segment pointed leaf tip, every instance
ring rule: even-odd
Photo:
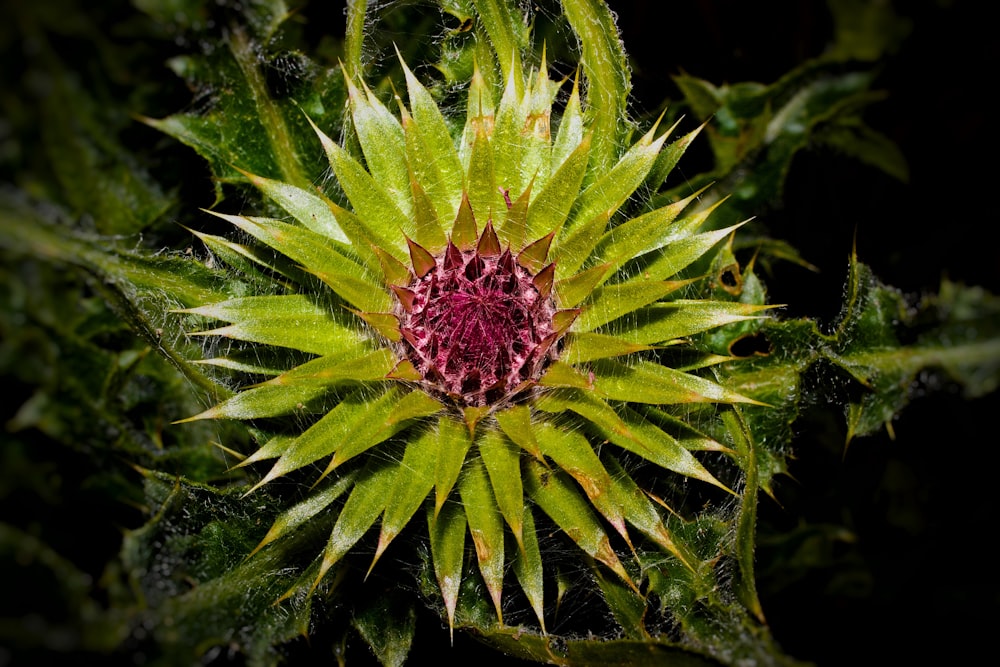
[[[423,277],[433,269],[436,265],[436,261],[431,253],[408,237],[405,238],[408,245],[412,264],[415,274],[419,277]]]

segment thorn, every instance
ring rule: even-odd
[[[393,284],[389,286],[392,289],[404,310],[408,313],[412,313],[414,304],[416,297],[416,292],[407,288]]]
[[[427,250],[409,238],[405,237],[407,242],[414,271],[417,276],[422,278],[436,266],[436,262],[432,254]]]
[[[478,254],[484,257],[489,257],[499,255],[501,250],[498,237],[495,232],[492,224],[492,220],[488,220],[485,228],[480,238],[476,249]]]
[[[443,264],[444,269],[449,270],[458,269],[463,265],[464,259],[462,254],[458,247],[449,240],[445,253]]]
[[[528,270],[533,271],[542,266],[546,260],[550,246],[555,234],[553,231],[528,245],[521,250],[517,257],[518,262]]]
[[[555,269],[555,263],[550,263],[543,268],[532,280],[533,284],[543,298],[547,298],[551,293],[554,279]]]
[[[472,250],[475,246],[478,236],[475,217],[470,204],[467,193],[463,191],[462,198],[456,218],[454,222],[451,234],[451,241],[462,251]]]

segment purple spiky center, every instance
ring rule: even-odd
[[[507,249],[500,252],[493,230],[488,226],[476,248],[462,250],[451,243],[437,256],[427,254],[422,266],[415,269],[416,276],[406,288],[397,290],[402,353],[414,366],[426,391],[464,407],[500,406],[536,384],[546,367],[556,356],[559,335],[553,323],[553,316],[557,311],[548,288]]]

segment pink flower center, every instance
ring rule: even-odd
[[[556,354],[554,343],[558,337],[553,325],[554,303],[535,286],[533,274],[517,262],[509,251],[487,254],[478,249],[462,251],[450,243],[448,249],[435,259],[434,266],[407,286],[407,299],[401,301],[397,309],[402,337],[401,350],[420,373],[425,390],[464,406],[484,406],[501,404],[533,385]]]

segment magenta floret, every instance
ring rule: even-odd
[[[421,375],[425,390],[463,406],[489,406],[506,403],[519,393],[535,384],[550,361],[555,358],[557,334],[553,322],[556,307],[550,295],[539,290],[535,283],[535,275],[519,263],[509,250],[497,251],[494,235],[491,243],[480,242],[477,248],[464,251],[450,243],[445,251],[436,257],[432,267],[397,293],[400,297],[397,312],[400,322],[401,350]],[[483,236],[492,235],[492,229],[488,227]]]

